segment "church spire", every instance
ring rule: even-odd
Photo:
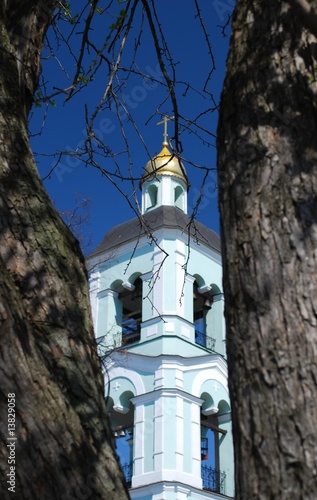
[[[164,116],[163,120],[157,123],[159,125],[164,124],[163,133],[163,146],[161,152],[148,161],[145,167],[143,175],[140,184],[142,191],[142,214],[160,206],[173,206],[187,213],[187,193],[189,184],[184,166],[178,157],[170,152],[167,139],[168,135],[167,130],[167,124],[173,117]]]
[[[176,155],[171,153],[168,147],[168,143],[167,139],[168,135],[167,130],[167,123],[175,117],[169,117],[165,115],[162,121],[158,122],[157,125],[164,124],[162,149],[160,153],[149,160],[145,167],[143,176],[141,181],[141,185],[145,182],[162,175],[166,175],[176,177],[180,179],[184,182],[187,189],[189,188],[189,184],[186,173],[185,167]]]

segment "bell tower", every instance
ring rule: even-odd
[[[233,455],[230,404],[227,383],[227,369],[223,312],[222,269],[219,237],[216,233],[187,215],[187,193],[189,185],[184,165],[169,151],[167,141],[167,120],[164,120],[164,138],[162,150],[146,164],[141,182],[142,198],[142,225],[137,217],[111,229],[88,259],[90,271],[90,294],[98,348],[104,367],[107,405],[120,459],[130,490],[131,500],[173,500],[230,498],[234,496],[233,483]]]

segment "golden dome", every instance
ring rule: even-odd
[[[188,182],[185,169],[183,165],[177,157],[170,152],[166,144],[163,143],[163,147],[160,153],[147,162],[143,176],[142,181],[143,182],[157,175],[168,175],[175,176],[179,178],[184,181],[187,186]]]

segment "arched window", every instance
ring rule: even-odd
[[[124,345],[136,342],[140,339],[140,332],[142,317],[142,282],[141,278],[137,278],[133,284],[128,287],[123,284],[124,290],[118,295],[122,303],[122,319],[121,323],[122,327],[122,345]]]
[[[176,207],[182,210],[183,210],[183,190],[181,186],[177,186],[174,191],[174,202]]]
[[[200,345],[208,348],[213,350],[214,346],[214,339],[207,336],[207,312],[211,309],[212,299],[208,292],[206,293],[201,293],[196,280],[194,283],[193,293],[194,305],[193,304],[194,317],[193,319],[195,327],[195,342]]]
[[[156,185],[153,184],[148,187],[146,195],[146,210],[147,210],[156,206],[157,204],[157,192],[158,190]]]

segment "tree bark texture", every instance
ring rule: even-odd
[[[317,90],[316,39],[302,26],[300,18],[289,3],[276,0],[238,0],[233,19],[233,28],[218,129],[218,150],[219,188],[223,253],[230,394],[232,402],[237,500],[263,499],[312,500],[317,498],[317,202]],[[315,10],[317,1],[310,1]]]
[[[55,1],[4,0],[0,7],[0,249],[0,392],[1,399],[0,432],[0,499],[16,498],[23,500],[45,499],[82,500],[90,499],[123,500],[128,496],[114,450],[114,444],[104,403],[102,373],[95,347],[84,261],[78,243],[56,213],[39,179],[29,143],[27,129],[27,116],[37,82],[43,38],[55,8]],[[7,414],[8,394],[15,393],[15,495],[8,490],[9,455]]]

